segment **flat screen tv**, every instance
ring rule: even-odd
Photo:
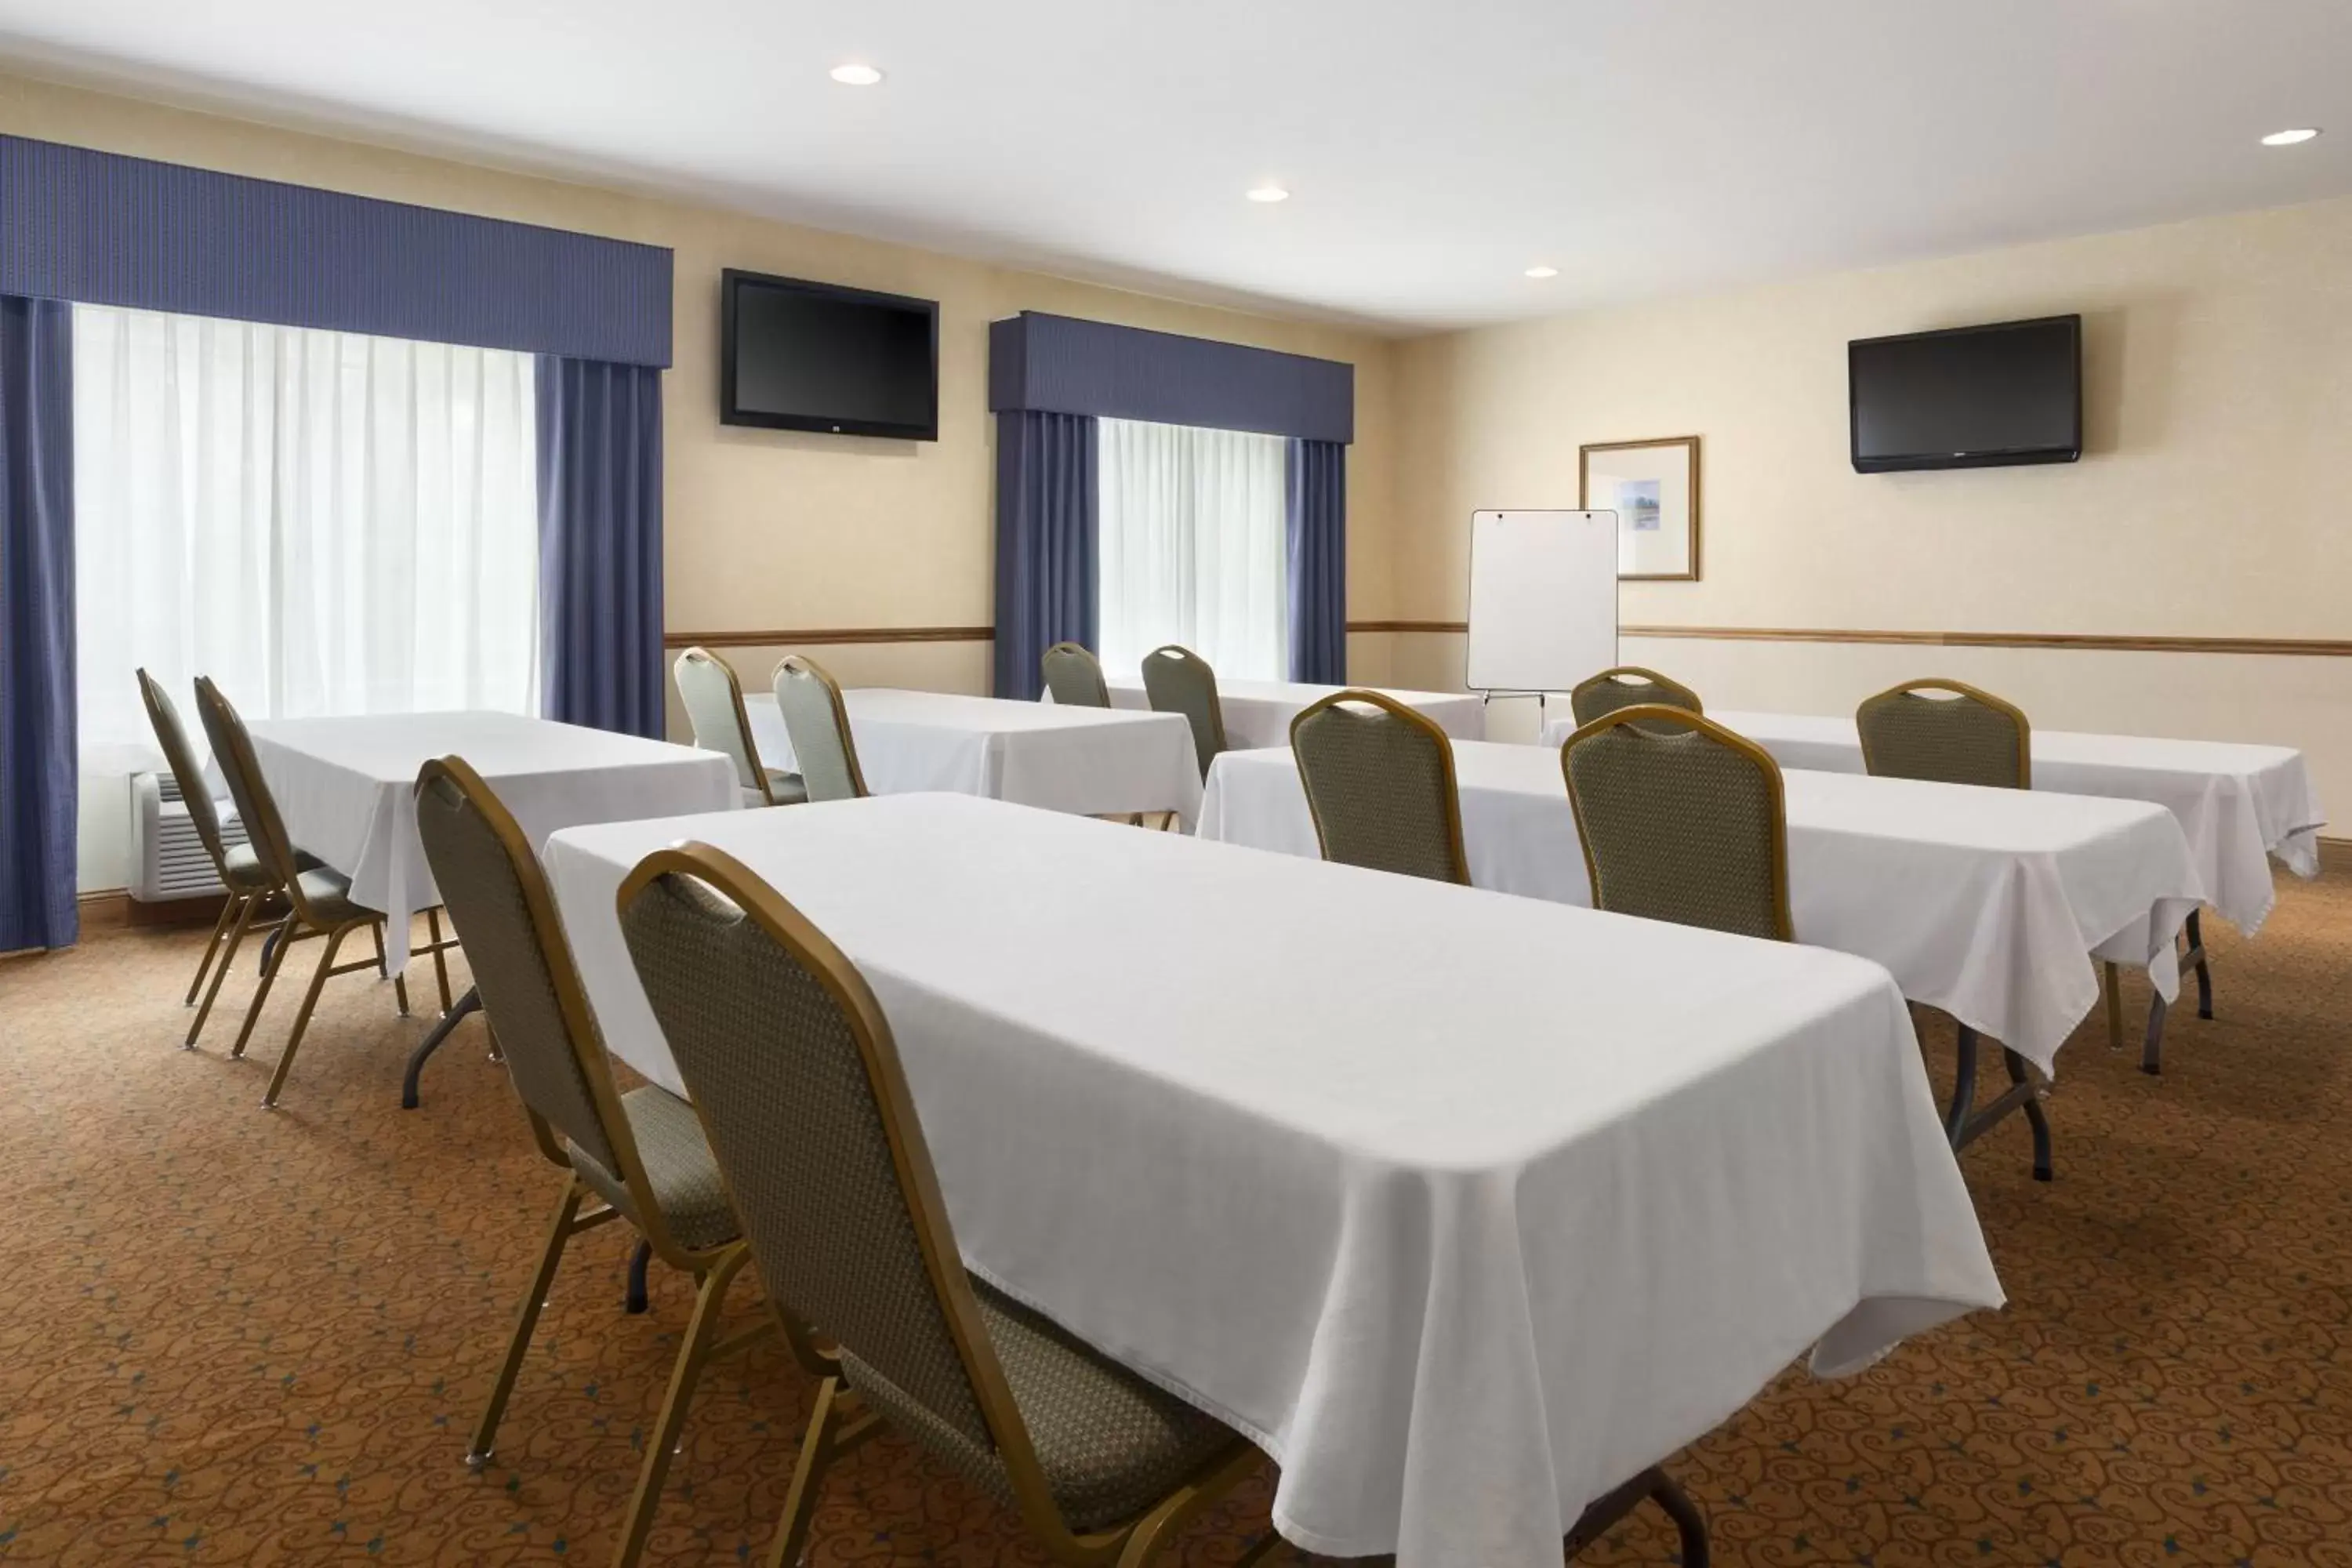
[[[2075,461],[2082,454],[2081,316],[2070,315],[1852,342],[1848,346],[1852,466],[1864,473]]]
[[[729,268],[722,275],[721,422],[730,425],[924,440],[937,440],[937,302]]]

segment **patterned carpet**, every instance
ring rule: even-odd
[[[65,954],[0,963],[0,1188],[9,1194],[0,1320],[0,1563],[541,1563],[604,1561],[690,1300],[684,1280],[657,1274],[650,1315],[619,1311],[627,1240],[615,1226],[582,1238],[559,1281],[489,1473],[471,1476],[459,1460],[561,1181],[536,1155],[476,1022],[428,1072],[422,1111],[397,1110],[400,1064],[425,1021],[395,1017],[388,989],[357,976],[332,983],[277,1115],[256,1105],[299,987],[281,986],[252,1061],[225,1059],[249,972],[199,1054],[176,1049],[194,935],[115,935]],[[2352,876],[2311,885],[2286,885],[2270,927],[2250,945],[2212,921],[2221,1018],[2176,1016],[2166,1077],[2148,1079],[2087,1031],[2061,1059],[2055,1184],[2030,1182],[2022,1123],[2005,1124],[1964,1161],[2012,1305],[1922,1338],[1859,1379],[1825,1384],[1793,1372],[1671,1466],[1708,1513],[1722,1564],[2352,1565]],[[762,1552],[790,1472],[805,1391],[773,1342],[705,1380],[647,1561],[732,1563]],[[1013,1519],[895,1438],[866,1447],[835,1472],[811,1556],[819,1564],[1043,1563]],[[1192,1530],[1180,1553],[1194,1568],[1230,1563],[1265,1520],[1262,1485]],[[1581,1561],[1604,1567],[1671,1562],[1668,1532],[1641,1515]],[[1937,1030],[1930,1060],[1948,1071],[1948,1036]]]

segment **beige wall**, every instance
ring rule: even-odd
[[[1394,612],[1399,618],[1462,619],[1467,518],[1475,508],[1575,506],[1580,443],[1698,433],[1704,437],[1703,579],[1696,584],[1626,584],[1621,600],[1626,624],[2349,638],[2352,622],[2352,201],[2336,201],[1428,338],[1402,345],[1398,362]],[[2310,751],[2323,786],[2352,782],[2352,659],[1655,640],[1626,642],[1624,655],[1690,678],[1721,706],[1839,711],[1895,678],[1937,672],[1981,680],[2014,696],[2044,725],[2282,742]],[[1856,337],[2070,311],[2085,317],[2086,454],[2078,465],[1874,476],[1855,475],[1847,456],[1844,343]],[[1459,637],[1394,637],[1394,679],[1460,683]]]
[[[673,630],[701,633],[795,627],[985,626],[992,622],[992,422],[984,410],[988,322],[1028,308],[1349,361],[1357,365],[1358,439],[1349,455],[1351,613],[1387,615],[1391,342],[1359,332],[1182,303],[700,207],[436,159],[0,75],[0,132],[666,246],[676,251],[676,362],[666,380],[666,613]],[[721,427],[718,421],[718,277],[730,266],[919,295],[941,301],[940,437],[935,444]],[[845,681],[986,690],[991,650],[983,642],[816,648]],[[121,886],[126,851],[120,782],[93,780],[85,793],[84,887]],[[727,649],[747,676],[763,681],[778,649]]]

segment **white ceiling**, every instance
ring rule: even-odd
[[[0,0],[0,54],[33,69],[628,185],[685,193],[789,219],[1103,280],[1408,330],[1461,324],[2352,192],[2352,0]],[[884,67],[883,87],[844,89],[824,73],[849,58]],[[2261,133],[2308,124],[2334,132],[2299,149],[2263,149]],[[1244,202],[1245,188],[1271,177],[1295,192],[1278,206]],[[1561,269],[1545,283],[1521,276],[1537,262]]]

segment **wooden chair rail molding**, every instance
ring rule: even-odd
[[[2352,657],[2352,639],[2041,633],[2012,633],[1639,625],[1621,626],[1621,636],[1633,637],[1877,644],[1969,647],[2031,648],[2311,657]],[[1349,623],[1349,632],[1462,634],[1468,630],[1465,621],[1385,620]]]

